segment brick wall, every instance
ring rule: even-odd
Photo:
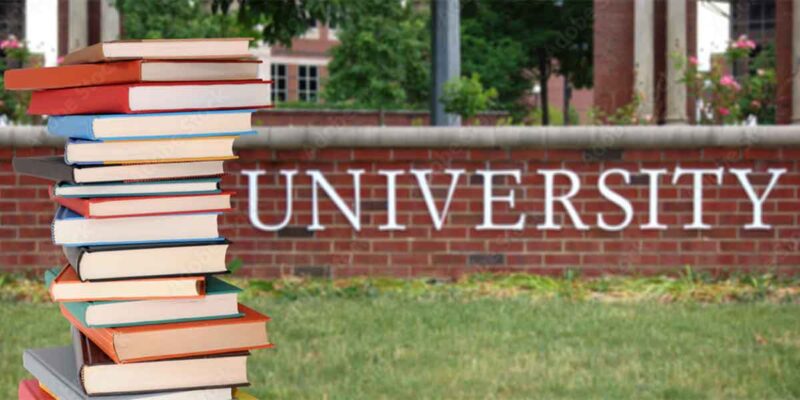
[[[578,269],[589,275],[604,272],[633,273],[676,272],[687,266],[715,272],[761,270],[794,275],[799,264],[798,191],[800,184],[800,149],[762,149],[620,150],[378,149],[275,150],[254,148],[240,150],[241,159],[227,164],[230,173],[224,177],[224,185],[239,192],[234,200],[236,211],[223,216],[223,233],[235,242],[230,256],[242,259],[250,276],[271,277],[292,273],[342,276],[361,274],[402,276],[454,276],[471,271],[486,270],[561,273],[566,269]],[[4,270],[42,269],[63,262],[60,249],[50,243],[49,225],[54,209],[47,195],[47,181],[14,175],[9,162],[12,156],[55,154],[52,148],[14,149],[0,149],[0,264]],[[416,183],[408,172],[398,178],[398,222],[407,225],[407,230],[391,232],[377,230],[386,220],[385,178],[377,174],[377,169],[412,169],[464,168],[467,172],[457,188],[443,230],[435,231]],[[573,202],[584,222],[592,227],[587,231],[576,230],[558,204],[555,209],[556,221],[566,225],[561,231],[536,229],[542,220],[544,203],[543,178],[536,169],[567,168],[579,174],[583,186]],[[365,169],[362,179],[362,230],[356,233],[329,199],[321,193],[321,220],[327,230],[312,232],[305,228],[311,223],[310,180],[303,172],[309,169],[320,169],[349,205],[352,198],[350,168]],[[524,212],[527,219],[524,231],[477,231],[483,207],[481,179],[473,173],[476,169],[522,169],[522,182],[517,185],[506,179],[494,182],[498,195],[514,188],[518,205],[512,210],[499,204],[494,207],[497,222],[510,222]],[[279,169],[300,169],[295,179],[294,214],[289,227],[277,232],[262,232],[253,228],[246,215],[247,195],[246,178],[237,172],[243,169],[265,169],[268,173],[260,178],[260,217],[264,223],[277,223],[285,211],[283,179],[277,180]],[[596,213],[602,211],[612,224],[622,219],[620,209],[600,196],[595,186],[600,170],[618,167],[632,171],[632,182],[626,186],[620,179],[610,180],[611,187],[631,200],[636,214],[631,225],[621,232],[607,232],[596,228]],[[678,164],[685,168],[726,167],[722,186],[706,181],[704,221],[714,226],[708,231],[682,229],[692,218],[691,177],[684,177],[677,186],[671,184],[671,173]],[[773,226],[771,230],[744,230],[743,225],[751,221],[750,203],[733,175],[727,173],[727,168],[752,168],[758,173],[751,179],[758,194],[768,183],[767,168],[787,168],[764,206],[764,222]],[[660,183],[660,219],[669,229],[657,231],[639,229],[647,217],[648,178],[638,172],[640,168],[666,168],[671,172]],[[431,189],[440,208],[449,184],[449,176],[435,173]],[[566,190],[566,180],[557,180],[556,192]]]
[[[345,110],[285,109],[278,108],[255,112],[254,117],[254,125],[269,126],[380,126],[380,116],[378,110]],[[384,126],[429,126],[429,113],[425,111],[384,111]],[[507,118],[508,114],[504,112],[487,112],[476,115],[477,122],[472,120],[468,121],[467,125],[497,125],[501,118]]]

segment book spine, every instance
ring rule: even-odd
[[[47,128],[49,133],[56,136],[85,139],[86,140],[96,140],[93,130],[93,126],[94,116],[66,116],[64,117],[52,117],[48,119],[48,124]]]
[[[62,314],[72,325],[78,329],[116,363],[123,363],[119,358],[114,345],[114,338],[112,333],[106,329],[94,329],[88,328],[83,325],[65,308],[63,302],[60,306]]]

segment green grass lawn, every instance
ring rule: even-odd
[[[277,348],[255,352],[250,362],[252,390],[260,399],[493,398],[516,398],[757,399],[800,398],[800,304],[761,301],[722,303],[637,301],[621,303],[532,298],[524,296],[422,296],[399,293],[384,293],[367,296],[303,296],[294,299],[272,296],[250,296],[247,303],[272,316],[269,333]],[[28,376],[20,364],[23,348],[68,344],[68,326],[53,304],[4,300],[0,302],[0,399],[14,399],[17,381]]]

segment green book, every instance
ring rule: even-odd
[[[151,300],[115,301],[63,302],[64,309],[68,312],[85,326],[92,328],[104,328],[160,324],[240,317],[244,315],[239,312],[237,296],[241,289],[222,280],[214,277],[206,277],[206,295],[200,298],[192,299],[157,299]],[[53,270],[45,272],[45,280],[51,285]]]

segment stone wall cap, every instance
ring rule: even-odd
[[[556,127],[327,127],[319,126],[297,127],[257,127],[258,135],[242,137],[235,145],[239,148],[259,148],[266,147],[280,149],[348,147],[365,148],[529,148],[552,149],[625,148],[645,149],[723,147],[800,147],[800,126],[789,125],[744,127],[734,126],[685,126],[596,126]],[[64,138],[48,135],[44,126],[0,126],[0,147],[58,147],[64,144]]]

